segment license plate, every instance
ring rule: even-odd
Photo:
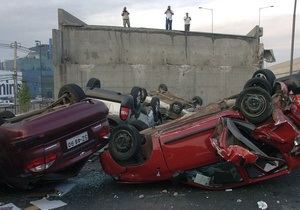
[[[80,144],[84,143],[84,142],[89,140],[88,138],[88,134],[89,133],[86,132],[82,133],[71,138],[67,140],[66,139],[67,149],[70,149]]]

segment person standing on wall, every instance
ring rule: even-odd
[[[121,14],[123,18],[123,25],[125,28],[127,24],[128,27],[130,27],[130,23],[129,16],[130,13],[128,12],[126,7],[124,7],[122,14]]]
[[[167,10],[165,11],[166,17],[166,30],[172,30],[172,15],[174,15],[173,11],[171,10],[171,6],[168,6]]]
[[[185,31],[189,31],[190,30],[190,26],[191,16],[190,18],[188,13],[186,13],[186,16],[184,18],[184,23],[185,27],[184,25]]]

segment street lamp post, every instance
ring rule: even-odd
[[[40,69],[40,78],[41,92],[41,96],[43,99],[43,92],[42,77],[42,69],[41,54],[41,41],[35,40],[35,41],[37,45],[38,47],[39,45],[39,55]]]
[[[264,9],[274,7],[272,4],[271,6],[267,6],[259,8],[259,31],[261,31],[260,23],[261,17],[261,10]],[[260,37],[263,35],[260,35],[258,39],[259,43],[260,41]],[[263,64],[262,64],[264,67],[264,58],[263,60]]]
[[[212,13],[212,34],[213,32],[213,9],[201,7],[198,8],[201,9],[210,10]]]
[[[269,6],[259,8],[259,28],[260,26],[260,20],[261,10],[264,9],[274,7],[273,5]]]
[[[290,76],[293,72],[293,60],[294,48],[294,44],[295,28],[296,16],[296,12],[297,0],[295,0],[294,5],[293,21],[292,28],[292,34],[291,47],[291,51],[290,66]]]

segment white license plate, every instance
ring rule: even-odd
[[[88,138],[88,134],[89,133],[85,132],[83,133],[82,133],[71,138],[67,140],[66,139],[67,149],[68,149],[72,148],[80,144],[84,143],[84,142],[89,140]]]

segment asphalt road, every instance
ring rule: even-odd
[[[211,209],[215,210],[228,209],[241,209],[245,210],[250,209],[259,209],[257,202],[262,200],[268,205],[268,209],[282,209],[287,210],[300,208],[300,194],[299,190],[300,182],[300,167],[287,175],[262,182],[229,190],[215,191],[211,191],[185,185],[174,186],[171,181],[166,181],[157,183],[132,185],[120,184],[114,182],[111,177],[105,174],[102,170],[98,160],[97,156],[93,156],[77,177],[59,183],[45,184],[41,184],[30,190],[23,190],[13,189],[2,184],[0,186],[0,204],[12,203],[16,206],[22,209],[32,206],[31,202],[42,198],[58,185],[74,185],[69,192],[59,197],[50,196],[47,200],[60,200],[67,204],[56,209],[68,209],[72,210],[83,209],[163,209]]]

